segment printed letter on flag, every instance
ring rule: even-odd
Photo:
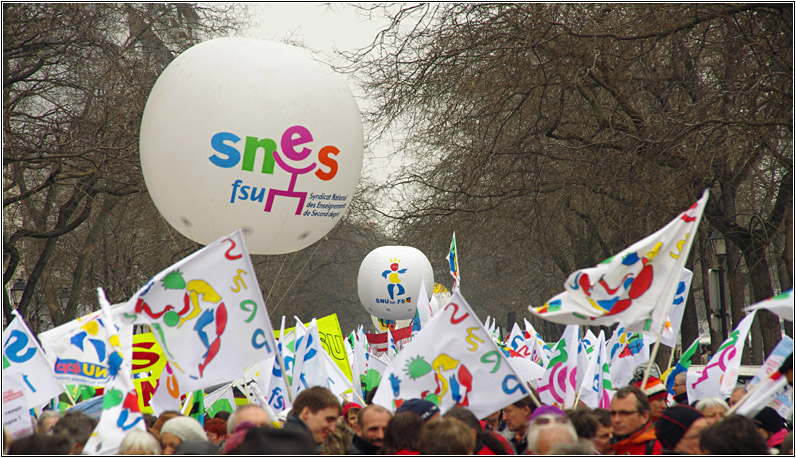
[[[3,355],[2,374],[4,378],[13,375],[18,375],[23,383],[24,400],[29,403],[25,409],[42,406],[64,391],[64,387],[56,381],[52,369],[42,350],[19,314],[15,309],[13,313],[15,317],[3,332]]]
[[[688,370],[686,386],[689,401],[709,397],[717,397],[724,398],[729,397],[736,384],[743,350],[746,345],[747,337],[756,312],[752,312],[741,321],[731,333],[714,355],[710,359],[703,370]]]
[[[609,325],[620,322],[625,323],[628,328],[658,333],[664,324],[680,280],[681,273],[700,222],[709,194],[707,189],[700,199],[684,212],[661,229],[594,267],[579,270],[571,274],[564,285],[565,291],[556,296],[540,307],[528,306],[529,311],[544,319],[563,324],[598,325]]]
[[[127,304],[123,319],[128,323],[146,323],[150,325],[176,376],[182,394],[229,381],[230,375],[242,373],[245,368],[265,359],[275,351],[274,334],[249,255],[243,239],[242,232],[239,230],[212,243],[158,274],[133,296]]]
[[[543,404],[554,405],[563,409],[572,407],[576,396],[575,381],[576,383],[577,351],[579,342],[577,325],[568,325],[561,338],[553,349],[553,354],[547,365],[545,374],[542,379],[537,390]]]
[[[427,399],[438,404],[443,414],[455,405],[465,406],[480,419],[526,396],[528,391],[518,375],[507,362],[503,352],[492,340],[468,304],[457,290],[453,294],[449,303],[433,317],[423,329],[395,358],[384,373],[373,402],[394,411],[406,400],[417,398]]]

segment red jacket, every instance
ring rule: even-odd
[[[637,431],[626,438],[617,442],[612,445],[617,455],[661,455],[662,444],[656,438],[654,424],[650,421]]]

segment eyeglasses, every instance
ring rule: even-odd
[[[543,415],[536,418],[532,421],[532,424],[539,425],[545,425],[554,422],[562,424],[568,424],[570,420],[566,417],[555,415]]]
[[[635,413],[637,413],[640,411],[627,411],[621,410],[623,411],[610,411],[610,417],[618,416],[623,417],[627,417]]]

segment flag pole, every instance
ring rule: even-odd
[[[673,288],[666,296],[666,301],[665,310],[659,328],[656,341],[651,352],[649,361],[642,380],[641,389],[643,390],[649,378],[650,372],[660,346],[662,335],[665,325],[667,319],[676,293],[676,288]],[[692,236],[686,236],[683,246],[677,258],[679,262],[677,264],[678,268],[677,270],[678,276],[684,267],[688,256],[690,252],[704,213],[704,205],[696,219]],[[706,197],[705,206],[709,197],[709,189],[705,189],[703,195]]]

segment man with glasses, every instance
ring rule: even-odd
[[[686,372],[681,372],[675,376],[673,387],[674,393],[674,400],[679,404],[683,404],[688,405],[688,401],[686,385]]]
[[[650,418],[650,405],[644,393],[638,388],[632,385],[618,389],[611,402],[610,409],[611,420],[614,437],[612,446],[618,455],[628,454],[633,455],[661,455],[661,445],[656,437],[654,425]]]

